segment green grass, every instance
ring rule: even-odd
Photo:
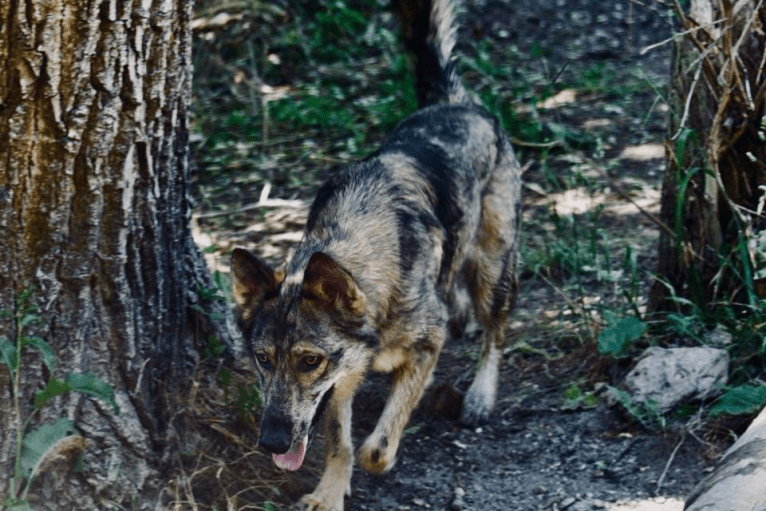
[[[416,108],[412,79],[407,60],[401,51],[393,17],[374,0],[349,2],[329,1],[269,6],[245,3],[225,12],[242,17],[238,23],[197,33],[195,37],[195,78],[193,112],[193,157],[200,181],[204,186],[216,182],[224,188],[231,183],[226,174],[237,173],[255,187],[268,181],[275,185],[275,194],[284,195],[296,190],[312,189],[327,173],[321,169],[354,160],[371,152],[394,126]],[[203,4],[201,11],[213,16],[217,11]],[[304,144],[306,140],[313,142],[308,151]],[[264,167],[278,170],[264,173]]]
[[[307,189],[327,176],[325,168],[352,161],[372,152],[400,121],[417,108],[410,67],[400,44],[397,25],[389,6],[376,0],[325,1],[266,5],[258,3],[238,3],[223,12],[238,16],[239,21],[224,26],[198,30],[195,35],[195,72],[193,114],[193,160],[203,185],[222,178],[219,187],[229,186],[226,174],[247,172],[248,182],[254,186],[269,181],[280,195]],[[599,67],[586,75],[584,84],[573,83],[558,76],[560,69],[545,77],[527,69],[537,63],[522,61],[517,49],[498,47],[493,40],[465,38],[458,64],[468,86],[499,119],[512,138],[524,144],[550,144],[564,150],[595,147],[595,137],[583,130],[557,122],[554,116],[537,112],[537,104],[564,88],[575,87],[590,91],[606,87],[612,77]],[[209,0],[198,8],[202,18],[211,19],[220,12],[215,1]],[[301,143],[308,138],[314,143],[309,152]],[[284,168],[273,172],[262,172],[263,167]],[[285,174],[301,172],[299,179]]]

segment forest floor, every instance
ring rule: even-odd
[[[726,427],[688,415],[682,419],[631,416],[605,398],[603,388],[618,384],[632,362],[601,356],[595,347],[598,333],[611,317],[645,311],[647,291],[656,262],[658,228],[649,216],[658,215],[668,112],[664,96],[670,70],[670,43],[641,51],[672,36],[665,13],[636,3],[583,0],[497,0],[468,2],[458,48],[467,85],[492,102],[511,132],[525,176],[521,288],[503,361],[498,406],[491,420],[477,429],[464,429],[453,419],[459,402],[439,399],[450,392],[431,391],[413,417],[399,451],[398,462],[391,472],[377,477],[355,469],[347,510],[605,510],[681,511],[686,496],[725,448]],[[284,116],[259,117],[260,143],[226,146],[241,156],[214,172],[211,157],[198,156],[198,240],[216,271],[227,274],[227,254],[237,245],[278,261],[298,239],[313,193],[329,167],[350,162],[361,150],[333,129],[280,132]],[[190,484],[186,499],[202,509],[279,509],[313,489],[322,468],[322,440],[315,441],[305,467],[295,474],[279,473],[255,447],[256,432],[224,424],[217,426],[235,441],[215,443],[188,468]],[[275,48],[262,52],[280,71],[260,70],[261,79],[274,81],[268,94],[297,94],[299,79],[330,73],[343,88],[342,73],[355,74],[392,62],[388,51],[356,67],[321,66],[296,71],[301,54],[288,59]],[[435,388],[466,391],[477,355],[478,345],[468,339],[445,346],[435,376]],[[385,400],[387,378],[374,375],[360,392],[353,416],[356,446],[372,430]],[[272,208],[253,207],[267,182],[271,187]],[[196,64],[198,74],[211,73],[209,60]],[[376,133],[360,139],[372,149],[378,141]],[[390,16],[374,13],[383,26],[391,26]],[[334,94],[334,87],[314,91],[315,95]],[[196,99],[204,103],[212,98],[197,90]],[[246,172],[250,167],[261,169],[256,178]],[[279,174],[286,168],[294,169],[291,178]]]

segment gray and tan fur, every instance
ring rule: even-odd
[[[454,69],[450,55],[455,39],[454,2],[447,0],[398,1],[406,45],[416,58],[416,85],[422,108],[401,123],[380,150],[336,175],[321,188],[311,208],[304,236],[290,260],[275,270],[240,248],[232,254],[233,289],[245,338],[258,367],[264,401],[259,442],[281,467],[294,470],[301,466],[313,424],[323,415],[326,441],[326,469],[315,491],[301,499],[304,510],[341,511],[349,488],[354,455],[351,434],[351,404],[355,393],[369,371],[393,372],[392,389],[376,427],[356,453],[361,467],[372,472],[385,472],[394,465],[401,435],[429,380],[445,340],[460,334],[470,312],[484,328],[482,353],[477,374],[463,401],[462,421],[471,425],[487,418],[494,406],[507,317],[515,299],[520,201],[520,173],[513,151],[496,118],[470,101]]]

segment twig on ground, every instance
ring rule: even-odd
[[[266,183],[261,192],[258,202],[232,210],[201,213],[193,215],[195,219],[202,219],[239,214],[257,209],[273,207],[296,208],[301,208],[306,206],[306,202],[302,200],[270,199],[268,198],[271,188],[270,183]]]
[[[553,290],[557,292],[572,309],[583,315],[584,315],[584,310],[573,301],[557,286],[547,278],[541,272],[539,275]]]
[[[678,451],[686,438],[687,433],[685,430],[681,439],[677,444],[671,453],[670,457],[666,463],[663,471],[657,482],[655,493],[659,493],[661,489],[668,471]]]
[[[518,139],[514,137],[509,137],[509,138],[514,146],[533,148],[540,149],[547,149],[555,147],[564,145],[561,140],[557,140],[549,142],[541,143],[529,142]]]

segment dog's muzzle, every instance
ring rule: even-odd
[[[292,436],[293,426],[292,422],[288,417],[282,416],[274,416],[263,414],[260,426],[260,435],[258,443],[260,447],[273,454],[283,454],[289,451],[292,444]]]
[[[260,435],[258,445],[271,453],[274,462],[279,468],[291,471],[298,470],[303,463],[307,447],[307,437],[293,441],[292,434],[293,425],[291,420],[284,416],[278,416],[264,415],[262,418]]]

